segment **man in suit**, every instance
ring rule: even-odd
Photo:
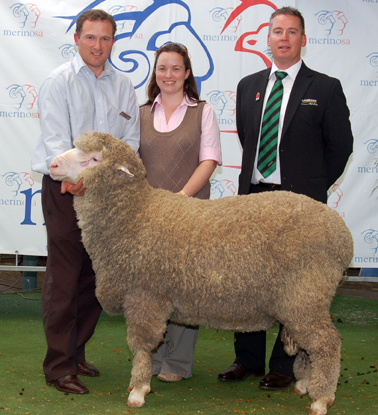
[[[306,195],[326,204],[328,189],[342,174],[353,147],[353,139],[349,118],[349,112],[340,81],[309,69],[301,59],[301,48],[307,45],[303,17],[299,11],[291,7],[284,7],[275,11],[270,18],[268,41],[274,59],[272,67],[246,77],[240,81],[237,91],[236,117],[238,134],[243,149],[242,166],[239,182],[239,194],[245,194],[276,190],[285,190]],[[241,381],[250,376],[254,377],[265,376],[266,331],[251,333],[235,333],[235,347],[236,359],[232,365],[218,375],[218,379],[224,381]],[[293,365],[295,357],[288,356],[284,351],[281,339],[282,325],[280,329],[269,363],[270,372],[260,381],[260,388],[270,390],[279,390],[287,388],[294,382]],[[261,129],[265,130],[265,110],[270,104],[270,93],[278,77],[282,79],[283,92],[281,106],[277,109],[278,128],[276,134],[276,151],[273,153],[274,143],[269,144],[268,155],[263,156],[267,151],[259,146],[265,142],[265,131],[261,140]],[[267,165],[271,171],[263,171],[260,163],[268,156]]]

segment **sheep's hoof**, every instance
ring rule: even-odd
[[[291,394],[301,396],[307,394],[308,390],[308,386],[309,382],[307,381],[302,380],[298,380],[295,384],[294,388],[291,392]]]
[[[129,407],[134,408],[140,408],[144,406],[145,400],[145,396],[150,392],[150,388],[149,385],[144,385],[137,387],[133,387],[132,391],[130,392],[129,397],[127,403]]]
[[[326,412],[321,411],[317,409],[310,409],[309,414],[310,415],[326,415]]]
[[[144,406],[144,402],[132,401],[128,400],[127,403],[128,407],[133,408],[140,408]]]
[[[329,398],[325,398],[319,399],[315,401],[311,404],[311,408],[309,414],[310,415],[326,415],[327,413],[327,405],[331,406],[335,400],[333,396]]]
[[[293,395],[302,396],[306,394],[307,393],[306,391],[304,392],[301,390],[295,387],[294,388],[293,390],[292,388],[291,394]]]

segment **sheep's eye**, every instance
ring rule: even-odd
[[[93,161],[97,162],[98,160],[95,158],[93,158]]]

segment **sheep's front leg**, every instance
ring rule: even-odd
[[[127,340],[130,350],[134,353],[133,365],[129,389],[130,393],[128,400],[128,407],[142,407],[145,402],[145,396],[149,393],[152,374],[152,351],[156,349],[162,340],[166,329],[166,325],[172,311],[172,305],[168,300],[143,289],[139,289],[127,294],[125,300],[124,307],[126,320],[128,328]]]
[[[143,407],[145,400],[145,396],[147,396],[150,391],[150,382],[152,375],[152,359],[150,354],[144,351],[138,351],[135,355],[133,361],[133,366],[131,374],[132,376],[129,388],[130,394],[127,402],[129,407]]]

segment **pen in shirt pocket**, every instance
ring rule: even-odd
[[[126,113],[122,111],[119,115],[120,115],[128,120],[132,119],[131,118],[131,116]]]

